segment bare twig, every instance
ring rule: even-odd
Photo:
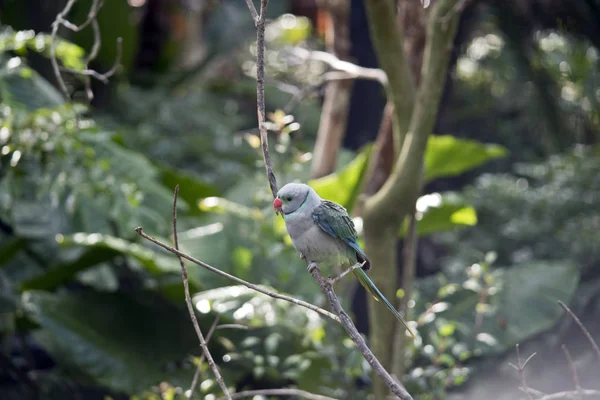
[[[219,325],[215,328],[218,330],[223,329],[233,329],[248,330],[249,328],[249,327],[244,325],[238,324],[221,324],[223,325]]]
[[[450,21],[451,18],[453,18],[453,15],[460,14],[465,9],[468,4],[469,0],[459,0],[455,5],[447,14],[440,18],[441,23],[446,24]]]
[[[93,0],[92,4],[86,20],[80,25],[76,25],[67,20],[66,17],[69,12],[71,8],[77,0],[69,1],[70,5],[67,11],[60,14],[56,17],[55,23],[58,23],[75,32],[78,32],[82,30],[90,24],[94,24],[94,21],[97,22],[96,18],[99,11],[102,7],[105,1]],[[97,53],[97,49],[96,52],[91,53]]]
[[[573,360],[567,347],[563,344],[561,347],[564,353],[567,360],[572,377],[575,388],[575,390],[579,393],[580,393],[582,389],[580,383],[576,368],[575,368]]]
[[[578,398],[583,398],[588,397],[597,399],[600,395],[600,391],[596,390],[589,390],[583,389],[579,392],[569,391],[560,392],[544,395],[536,398],[535,400],[558,400],[571,399]],[[529,390],[530,394],[536,393],[540,394],[536,391],[531,389]]]
[[[550,394],[546,394],[535,389],[528,387],[524,374],[524,369],[528,363],[536,353],[532,353],[522,365],[519,352],[519,344],[516,345],[517,361],[517,365],[509,364],[518,371],[521,382],[520,390],[524,392],[530,400],[559,400],[567,398],[578,399],[582,399],[587,397],[596,398],[600,397],[600,391],[596,390],[588,390],[581,387],[580,381],[572,358],[567,348],[564,344],[561,347],[564,353],[569,366],[575,388],[575,391],[568,391],[558,392]],[[600,358],[600,352],[597,345],[589,332],[574,313],[561,301],[557,302],[575,321],[585,335]]]
[[[347,61],[341,60],[331,53],[320,51],[311,51],[299,47],[295,47],[288,51],[290,54],[304,60],[312,60],[324,62],[337,72],[330,72],[325,75],[326,80],[343,79],[359,79],[374,80],[379,82],[386,87],[387,83],[387,76],[383,70],[376,68],[370,68],[362,67]],[[342,73],[345,75],[338,75]]]
[[[371,366],[375,372],[379,375],[394,394],[403,400],[412,400],[412,396],[397,382],[390,375],[384,368],[367,345],[350,318],[343,309],[330,283],[322,276],[316,263],[311,263],[309,269],[313,277],[318,283],[322,291],[328,299],[333,309],[340,319],[341,323],[348,333],[365,359]]]
[[[265,40],[266,12],[267,12],[268,0],[261,0],[260,13],[257,15],[251,0],[246,0],[255,23],[257,34],[257,61],[256,65],[257,93],[257,108],[258,126],[260,135],[262,151],[266,172],[273,197],[277,196],[278,189],[268,148],[268,144],[267,129],[265,124],[266,118],[264,95],[264,74],[265,68],[264,64]]]
[[[519,375],[521,383],[520,389],[525,392],[530,400],[533,400],[533,397],[531,391],[528,386],[527,383],[524,372],[526,366],[529,362],[536,354],[536,353],[531,354],[522,364],[521,360],[519,348],[519,344],[516,344],[515,349],[516,347],[517,365],[509,363],[512,367],[516,369]]]
[[[559,300],[558,303],[569,315],[576,323],[580,328],[590,343],[594,350],[599,360],[600,360],[600,349],[590,333],[587,329],[579,319],[570,309],[566,304]]]
[[[295,396],[304,398],[310,400],[338,400],[331,397],[320,395],[314,394],[303,390],[297,389],[285,389],[273,389],[253,390],[240,392],[232,394],[232,398],[235,399],[257,396]],[[221,398],[217,400],[224,400]]]
[[[74,4],[76,0],[69,0],[62,11],[58,14],[52,26],[51,36],[50,51],[50,58],[54,73],[57,79],[59,85],[61,89],[67,98],[70,98],[69,93],[65,83],[60,73],[58,62],[56,55],[56,42],[58,30],[60,26],[60,21],[63,21],[66,16],[70,11]]]
[[[238,324],[225,324],[217,325],[220,319],[220,315],[217,315],[206,337],[206,344],[210,343],[211,338],[216,330],[225,329],[239,329],[246,330],[250,329],[247,326]],[[200,375],[202,364],[205,358],[204,352],[201,356],[193,378],[192,384],[187,397],[191,398],[195,390]],[[231,398],[234,398],[233,394]]]
[[[200,358],[190,388],[189,393],[187,397],[191,398],[194,392],[200,375],[202,364],[206,355],[203,353]],[[206,344],[210,343],[210,341],[220,319],[220,315],[217,315],[206,337]]]
[[[101,44],[101,38],[99,25],[97,20],[97,16],[104,3],[104,0],[93,0],[90,10],[85,21],[79,25],[75,25],[66,18],[77,0],[69,0],[64,8],[56,17],[52,25],[50,49],[50,58],[54,74],[61,90],[67,98],[70,98],[67,86],[60,72],[61,70],[76,74],[84,77],[84,82],[86,89],[87,99],[91,102],[93,98],[93,93],[91,89],[91,83],[89,78],[92,77],[106,84],[108,83],[108,79],[115,74],[120,64],[122,56],[122,38],[117,38],[117,53],[114,64],[111,69],[104,73],[100,73],[87,67],[97,57]],[[61,25],[74,32],[79,32],[91,24],[94,39],[91,51],[85,61],[85,68],[80,70],[59,66],[58,60],[56,56],[56,46],[58,31]]]
[[[255,24],[255,27],[258,23],[259,19],[259,15],[258,15],[255,7],[252,0],[246,0],[246,3],[248,7],[251,14],[253,20]]]
[[[339,322],[338,316],[328,311],[307,302],[288,296],[267,290],[260,286],[251,283],[229,274],[214,267],[206,263],[188,255],[172,247],[165,244],[143,232],[142,226],[135,229],[135,230],[140,236],[158,245],[166,250],[192,262],[193,263],[240,284],[258,292],[276,299],[284,300],[289,302],[306,308]]]
[[[108,84],[109,78],[115,74],[120,64],[122,56],[122,38],[117,38],[117,54],[115,60],[111,69],[104,73],[100,73],[92,69],[79,70],[66,67],[62,66],[58,68],[61,70],[85,76],[89,76],[94,78],[100,81],[105,84]]]
[[[336,282],[340,280],[344,277],[349,273],[359,268],[362,268],[366,262],[365,260],[363,263],[355,263],[352,267],[348,268],[338,275],[332,278],[329,278],[328,283],[331,285],[335,284]]]
[[[185,299],[189,314],[204,354],[209,365],[212,370],[219,385],[224,394],[226,399],[231,400],[231,396],[216,364],[209,350],[205,339],[199,326],[195,313],[190,293],[187,271],[182,257],[178,255],[178,258],[180,263],[185,295]],[[173,209],[173,237],[175,249],[178,250],[177,221],[177,200],[179,189],[179,185],[176,185],[174,192]]]

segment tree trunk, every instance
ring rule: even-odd
[[[420,36],[414,32],[406,33],[406,25],[408,17],[397,21],[394,3],[388,0],[365,0],[371,33],[380,64],[388,76],[388,100],[394,105],[393,121],[396,149],[396,159],[391,173],[381,188],[364,202],[363,215],[366,252],[369,256],[373,265],[370,275],[383,294],[391,301],[396,303],[398,250],[397,245],[398,233],[405,216],[414,209],[415,202],[420,192],[423,160],[427,142],[436,122],[439,103],[446,79],[448,63],[462,2],[458,0],[438,0],[429,8],[422,64],[420,71],[420,84],[415,96],[415,64],[411,63],[406,52],[412,48],[418,54]],[[394,360],[404,349],[394,345],[397,323],[385,308],[371,300],[369,302],[370,338],[372,349],[387,370],[393,373]],[[378,379],[374,379],[374,388],[376,399],[385,399],[389,389]],[[404,7],[407,14],[414,9]],[[411,39],[405,43],[405,35]]]
[[[338,80],[327,83],[320,123],[313,155],[313,159],[311,167],[311,177],[318,178],[334,172],[338,151],[342,142],[343,136],[346,130],[352,84],[352,80]],[[326,46],[328,51],[336,55],[339,59],[348,61],[350,50],[349,22],[350,0],[321,0],[317,3],[326,10],[331,17],[326,34]]]

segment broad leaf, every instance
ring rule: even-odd
[[[459,198],[451,194],[442,194],[434,193],[419,197],[417,201],[417,236],[425,236],[434,233],[450,230],[458,227],[473,226],[477,224],[477,215],[476,211],[473,207],[466,204]],[[408,220],[405,219],[400,231],[400,236],[404,237],[407,231],[408,224]]]
[[[73,279],[77,273],[99,264],[110,260],[119,255],[132,257],[150,272],[158,275],[169,272],[179,272],[178,262],[175,255],[171,256],[155,252],[138,244],[108,235],[79,233],[71,236],[58,236],[57,240],[64,247],[81,247],[86,249],[73,260],[63,261],[52,266],[39,275],[22,283],[20,289],[25,290],[38,289],[51,290]]]
[[[450,135],[436,135],[429,138],[425,154],[425,178],[426,182],[442,177],[455,176],[472,169],[488,161],[503,157],[507,154],[507,150],[502,146],[491,144],[484,144],[476,141],[464,139],[459,139]]]
[[[564,311],[556,304],[558,300],[569,303],[578,285],[580,274],[578,268],[572,263],[542,262],[538,261],[515,266],[507,270],[498,270],[498,277],[503,281],[503,288],[499,296],[492,298],[492,305],[498,306],[498,316],[505,320],[507,329],[502,329],[496,318],[491,318],[484,321],[482,331],[488,332],[498,339],[505,348],[509,348],[524,340],[549,329],[564,315]]]
[[[20,284],[20,290],[53,290],[62,284],[66,283],[74,279],[75,275],[81,271],[85,270],[103,262],[111,260],[121,253],[113,249],[107,248],[91,248],[85,250],[81,255],[74,260],[55,264],[46,270],[41,274]]]
[[[132,257],[151,272],[158,274],[166,272],[180,271],[175,254],[171,257],[167,254],[159,254],[139,244],[127,241],[110,235],[77,233],[71,236],[60,238],[60,243],[65,246],[81,246],[91,248],[97,248],[114,251]]]
[[[134,394],[165,381],[188,386],[193,373],[192,365],[183,369],[179,363],[192,353],[199,354],[198,341],[185,311],[170,304],[150,293],[142,292],[130,295],[89,292],[57,295],[44,292],[30,291],[23,294],[23,302],[28,315],[41,325],[42,329],[34,333],[35,337],[62,366],[78,369],[99,383],[113,389]],[[210,321],[199,321],[206,333]]]
[[[321,178],[309,181],[308,184],[323,198],[340,204],[346,208],[350,212],[360,193],[362,181],[367,170],[368,166],[368,162],[372,146],[366,146],[348,165],[336,172]]]
[[[20,105],[32,110],[43,108],[53,108],[65,104],[61,95],[51,84],[41,77],[38,73],[27,67],[19,67],[5,75],[0,70],[0,94],[6,104],[11,105]]]
[[[191,215],[196,215],[201,214],[201,210],[196,205],[199,199],[215,196],[219,196],[219,190],[213,186],[202,182],[196,177],[191,174],[175,169],[164,166],[160,170],[160,179],[164,186],[172,190],[173,190],[178,183],[180,187],[179,198],[183,199],[190,206],[185,211]]]
[[[14,256],[20,252],[25,246],[27,242],[22,238],[18,237],[14,237],[4,242],[0,247],[0,266],[5,264],[12,260]]]

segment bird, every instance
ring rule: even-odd
[[[309,268],[314,263],[331,267],[354,268],[352,271],[364,288],[373,296],[375,300],[385,305],[404,326],[415,339],[416,337],[398,310],[386,299],[366,273],[371,267],[371,263],[358,242],[358,236],[355,226],[346,209],[341,205],[331,201],[322,199],[310,185],[299,183],[288,183],[279,190],[273,202],[273,206],[277,214],[283,215],[287,231],[295,248],[309,264]],[[358,262],[360,267],[354,267]]]

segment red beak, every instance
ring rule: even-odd
[[[275,210],[277,213],[280,212],[282,205],[282,203],[280,199],[279,198],[275,198],[273,202],[273,206]]]

